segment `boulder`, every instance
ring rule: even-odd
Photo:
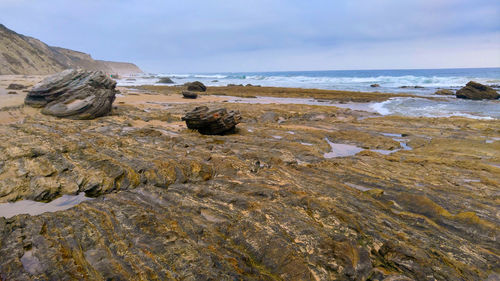
[[[27,88],[27,86],[19,84],[13,83],[11,85],[10,83],[8,87],[7,88],[7,89],[12,90],[22,90],[26,88]]]
[[[380,85],[378,84],[371,84],[370,87],[375,88],[380,87]]]
[[[198,81],[194,81],[196,82],[187,83],[187,90],[190,91],[205,92],[207,89],[207,87],[202,83]]]
[[[470,82],[466,84],[467,85],[456,92],[456,96],[457,98],[477,100],[486,99],[499,99],[500,95],[492,88],[488,86],[472,81],[470,81]]]
[[[159,78],[161,79],[157,82],[160,83],[167,84],[171,84],[175,83],[171,78],[167,77],[162,77],[164,78]]]
[[[107,76],[104,72],[100,71],[73,70],[69,69],[49,77],[33,87],[33,88],[27,95],[25,99],[25,104],[35,107],[44,107],[42,111],[43,114],[73,119],[93,119],[107,114],[111,111],[113,102],[117,93],[120,93],[115,89],[116,82]]]
[[[212,110],[205,106],[197,107],[192,111],[187,113],[182,119],[186,124],[189,129],[198,130],[201,134],[208,135],[221,135],[235,130],[235,126],[239,123],[241,119],[241,114],[237,111],[228,111],[224,108]]]
[[[193,92],[185,91],[183,91],[182,94],[184,98],[191,99],[196,99],[198,96],[198,94]]]
[[[435,93],[435,95],[455,95],[455,94],[452,90],[446,89],[439,89],[441,90],[437,90]]]

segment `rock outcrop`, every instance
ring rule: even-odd
[[[467,85],[456,92],[456,96],[457,98],[477,100],[488,99],[500,99],[500,94],[492,88],[488,86],[472,81],[470,81]]]
[[[107,73],[126,74],[143,73],[136,65],[129,63],[112,62],[95,60],[88,54],[63,48],[50,46],[37,39],[19,34],[11,30],[0,24],[0,75],[11,74],[38,74],[43,75],[56,73],[66,69],[77,68],[81,68],[95,71],[100,70]]]
[[[378,84],[371,84],[370,87],[375,88],[377,88],[381,86]]]
[[[66,70],[62,72],[47,78],[35,86],[28,94],[25,100],[25,104],[35,107],[44,107],[42,113],[59,117],[63,117],[73,119],[93,119],[108,114],[111,110],[115,95],[119,91],[115,90],[116,82],[108,77],[104,72],[100,71],[70,70]]]
[[[181,119],[186,122],[187,128],[197,130],[202,134],[209,135],[217,135],[226,133],[234,131],[235,127],[241,120],[241,116],[239,112],[235,111],[228,111],[224,108],[212,110],[210,111],[208,107],[205,106],[197,107],[192,111],[188,113]]]
[[[185,91],[183,91],[182,94],[184,98],[191,99],[196,99],[198,96],[198,94],[193,92]]]
[[[198,81],[194,81],[196,82],[187,83],[187,90],[190,91],[205,92],[207,89],[207,87],[202,83]]]

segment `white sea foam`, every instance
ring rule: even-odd
[[[458,116],[476,119],[483,119],[487,120],[496,119],[500,119],[500,101],[472,101],[453,98],[440,100],[434,100],[422,98],[393,98],[386,101],[371,105],[371,108],[382,115],[396,115],[420,117],[447,117]]]

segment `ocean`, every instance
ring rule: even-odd
[[[175,85],[197,80],[208,86],[225,86],[229,84],[255,85],[281,87],[306,88],[375,92],[406,93],[422,96],[422,98],[396,98],[373,106],[374,110],[383,115],[394,114],[412,116],[439,117],[460,116],[485,119],[500,119],[500,101],[466,101],[457,99],[453,97],[444,97],[440,100],[430,100],[426,97],[434,96],[434,92],[439,89],[449,89],[456,90],[462,87],[469,81],[473,81],[492,86],[500,87],[500,68],[459,68],[455,69],[426,69],[404,70],[348,70],[314,71],[262,72],[201,73],[162,73],[156,74],[150,73],[131,78],[126,76],[118,81],[118,86],[151,85],[156,85],[160,77],[171,77]],[[371,87],[372,84],[379,84],[381,87]]]

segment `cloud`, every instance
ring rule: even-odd
[[[500,46],[499,32],[500,28],[500,2],[491,0],[409,0],[405,1],[387,0],[357,0],[323,1],[275,0],[234,1],[216,0],[211,1],[191,0],[186,1],[134,0],[91,0],[70,2],[61,0],[1,0],[0,5],[0,21],[16,31],[38,38],[48,43],[87,52],[100,59],[134,61],[144,68],[153,71],[225,71],[349,68],[373,68],[375,63],[385,68],[402,67],[406,68],[425,67],[417,58],[421,52],[438,57],[443,65],[483,66],[500,65],[497,54]],[[490,62],[483,59],[485,53],[491,57]],[[417,44],[420,51],[411,51]],[[426,65],[436,65],[431,59]],[[354,52],[357,48],[366,51]]]

